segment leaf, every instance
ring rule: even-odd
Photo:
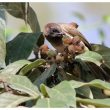
[[[55,73],[57,66],[58,65],[54,64],[52,65],[51,66],[51,67],[47,69],[38,77],[37,78],[34,82],[35,86],[36,84],[38,88],[42,82],[43,84],[49,76],[50,77],[53,73],[54,74]]]
[[[92,81],[87,83],[79,82],[74,80],[70,81],[70,85],[71,84],[73,88],[78,88],[84,86],[91,86],[96,87],[102,89],[110,89],[110,83],[97,79],[96,79]]]
[[[3,8],[5,8],[7,12],[13,16],[18,18],[25,19],[25,18],[26,14],[25,16],[26,12],[25,14],[26,10],[26,6],[25,8],[26,4],[27,3],[18,3],[14,2],[16,3],[1,3],[2,6],[3,4]]]
[[[23,59],[27,59],[31,53],[33,49],[36,44],[36,43],[39,38],[41,34],[40,32],[38,33],[34,34],[36,33],[22,33],[18,34],[16,38],[15,38],[11,41],[7,43],[7,56],[6,61],[7,63],[12,62]]]
[[[48,98],[49,97],[47,91],[48,87],[47,87],[43,84],[40,85],[40,90],[43,95],[43,96]]]
[[[4,7],[8,13],[15,17],[20,18],[24,20],[25,20],[25,22],[29,24],[31,28],[34,33],[36,32],[40,32],[40,27],[36,14],[33,9],[29,6],[29,3],[1,3]]]
[[[83,86],[75,89],[77,94],[83,97],[84,97],[88,98],[93,99],[93,95],[91,90],[89,86]]]
[[[87,62],[83,61],[83,60],[77,58],[73,60],[73,64],[70,65],[74,67],[70,67],[73,68],[73,74],[75,74],[77,77],[80,77],[81,80],[86,81],[86,82],[91,80],[91,76],[90,77],[91,70],[88,65],[86,64]],[[74,65],[74,66],[73,65]]]
[[[32,84],[36,79],[38,77],[42,74],[42,70],[38,69],[40,68],[34,68],[36,69],[31,69],[33,70],[29,72],[29,74],[25,75],[31,80]]]
[[[102,89],[110,89],[110,83],[100,80],[96,79],[98,80],[94,80],[88,83],[87,85],[96,87]]]
[[[10,74],[15,74],[24,66],[31,63],[32,62],[30,62],[27,60],[20,60],[18,61],[17,61],[8,65],[5,69],[3,69],[1,73]]]
[[[105,90],[105,89],[102,91],[103,90],[95,87],[90,87],[93,95],[94,99],[102,99],[107,98],[107,97],[103,91]]]
[[[65,97],[64,100],[67,104],[69,106],[76,107],[76,93],[74,89],[69,83],[68,81],[64,81],[62,82],[53,88],[51,89],[54,89],[58,91]]]
[[[2,73],[4,74],[0,74],[0,81],[2,81],[6,83],[12,88],[19,91],[26,93],[34,98],[38,98],[39,96],[39,92],[36,86],[34,86],[26,76],[15,75],[11,74],[6,74]]]
[[[100,54],[100,56],[101,54],[104,60],[104,63],[110,67],[110,48],[108,48],[108,47],[97,44],[93,44],[92,46],[92,50]]]
[[[39,59],[26,66],[22,69],[21,70],[19,74],[20,75],[24,75],[29,71],[34,68],[36,68],[45,63],[45,60],[43,59]]]
[[[0,108],[10,108],[18,106],[20,104],[29,100],[32,100],[34,98],[32,97],[28,97],[15,95],[10,93],[3,93],[1,94],[0,95]]]
[[[45,89],[44,86],[43,87],[43,88],[42,87],[42,86],[41,84],[41,90],[42,90],[45,95],[47,94],[45,93],[47,93],[49,97],[55,100],[62,100],[63,98],[63,102],[64,101],[66,106],[71,107],[76,107],[76,94],[74,89],[68,81],[64,81],[62,82],[56,86],[51,89],[45,86]],[[44,89],[43,91],[42,89]]]
[[[103,16],[103,21],[109,24],[110,24],[110,15],[107,15]]]
[[[85,21],[85,17],[80,13],[78,12],[74,12],[73,15],[81,20]]]
[[[5,67],[5,63],[6,51],[6,45],[5,32],[6,25],[4,15],[5,17],[5,14],[3,10],[4,9],[0,9],[0,68],[4,68]]]
[[[86,63],[90,69],[89,76],[86,75],[84,76],[88,82],[89,81],[96,79],[107,80],[110,78],[110,77],[102,67],[101,66],[103,65],[99,66],[91,62],[86,62]]]
[[[36,104],[36,105],[32,107],[43,108],[67,108],[67,106],[66,106],[64,101],[61,99],[59,100],[51,98],[46,98],[42,99],[39,99]]]
[[[102,64],[103,59],[101,55],[95,52],[91,51],[87,51],[84,53],[76,56],[75,59],[79,58],[80,59],[86,61],[92,62],[99,66]]]
[[[28,9],[27,18],[28,24],[29,24],[31,28],[34,33],[39,32],[41,31],[40,27],[36,14],[34,10],[29,6]]]
[[[39,47],[44,44],[44,41],[45,39],[43,35],[43,32],[41,32],[41,34],[38,39],[37,42],[37,46]]]
[[[100,108],[105,107],[110,107],[110,98],[102,99],[85,99],[77,98],[77,102],[79,102],[87,105],[88,104],[95,105],[97,107],[102,107]]]

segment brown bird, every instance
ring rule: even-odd
[[[71,22],[73,23],[67,23],[69,24],[65,23],[49,23],[44,27],[44,31],[43,33],[45,37],[52,45],[58,52],[62,53],[67,45],[64,44],[68,43],[71,43],[68,38],[72,38],[76,36],[78,36],[84,45],[86,49],[92,50],[91,47],[91,45],[89,43],[81,33],[77,30],[78,26],[77,23]],[[63,40],[64,35],[65,36],[67,37],[65,41],[65,37]]]

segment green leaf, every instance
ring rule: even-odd
[[[36,14],[33,9],[29,6],[29,3],[1,3],[4,7],[8,13],[17,18],[21,18],[21,19],[25,20],[25,22],[29,24],[33,32],[40,32],[40,27]]]
[[[86,51],[85,53],[78,55],[75,57],[77,59],[78,58],[82,60],[92,62],[99,66],[102,64],[103,59],[101,55],[95,52],[91,51]]]
[[[88,81],[90,81],[94,79],[98,79],[105,80],[109,79],[110,77],[106,71],[101,67],[103,65],[99,66],[91,62],[87,62],[87,64],[89,67],[91,71],[91,75],[90,76],[91,80]],[[91,77],[92,77],[92,78],[91,79]]]
[[[74,66],[73,73],[79,76],[81,80],[86,81],[87,81],[87,82],[91,80],[91,78],[92,78],[90,73],[91,71],[91,70],[88,65],[87,62],[84,61],[80,59],[74,59],[73,64]]]
[[[2,81],[6,83],[12,88],[19,91],[23,92],[35,98],[38,98],[39,96],[39,92],[36,86],[33,85],[29,79],[25,76],[16,75],[10,74],[3,74],[5,73],[1,74],[0,72],[0,81]]]
[[[7,56],[6,61],[7,63],[12,62],[23,59],[27,59],[31,53],[33,49],[36,44],[36,43],[39,38],[41,34],[40,32],[38,33],[34,34],[36,33],[21,33],[15,38],[11,41],[7,43]]]
[[[18,3],[14,2],[16,3],[1,3],[2,6],[3,4],[3,8],[5,8],[8,13],[15,17],[20,18],[25,20],[26,14],[27,9],[26,11],[26,4],[28,3]]]
[[[96,79],[98,80],[94,80],[88,83],[87,85],[96,87],[102,89],[110,89],[110,83],[100,80]]]
[[[55,100],[62,100],[62,98],[64,103],[65,101],[65,105],[69,107],[71,106],[72,107],[76,107],[76,93],[74,89],[68,81],[64,81],[62,82],[56,86],[51,89],[45,86],[45,89],[43,86],[44,90],[41,91],[43,91],[43,94],[44,92],[46,96],[46,92],[47,93],[49,97]],[[41,88],[42,89],[42,86]]]
[[[62,82],[53,88],[52,89],[56,90],[61,93],[64,97],[64,100],[68,106],[76,107],[76,93],[74,89],[71,85],[71,83],[70,85],[68,81],[64,81]],[[53,95],[54,95],[54,94],[53,93]]]
[[[39,99],[36,104],[36,105],[32,107],[43,108],[67,108],[67,106],[66,106],[64,101],[62,100],[64,99],[56,100],[58,99],[49,98],[45,98],[43,99]]]
[[[32,100],[34,98],[32,97],[28,97],[16,95],[9,93],[3,93],[1,94],[0,95],[0,108],[9,108],[16,107],[20,104],[29,100]]]
[[[44,44],[44,41],[45,39],[43,35],[43,32],[41,32],[41,34],[38,39],[37,42],[37,46],[39,47]]]
[[[31,28],[34,33],[42,31],[40,29],[40,27],[36,14],[34,10],[29,6],[28,9],[27,17],[27,21]]]
[[[84,97],[88,98],[93,99],[93,95],[91,90],[89,86],[83,86],[75,89],[77,94],[83,97]]]
[[[31,63],[30,61],[26,60],[21,60],[17,61],[8,65],[5,69],[3,69],[1,73],[10,74],[15,74],[24,66]]]
[[[4,16],[4,12],[2,8],[0,11],[0,68],[4,68],[5,67],[5,63],[6,51],[6,44],[5,31],[6,26],[5,22],[5,18],[2,16]]]
[[[84,86],[91,86],[96,87],[102,89],[110,89],[110,83],[97,79],[94,80],[90,82],[86,83],[85,83],[77,81],[74,80],[70,81],[70,85],[71,84],[73,88],[78,88]]]
[[[110,15],[106,15],[104,16],[103,17],[103,21],[110,24]]]
[[[87,104],[85,105],[89,104],[94,105],[97,107],[102,107],[100,108],[105,107],[110,107],[110,98],[104,99],[85,99],[77,98],[77,102],[79,102],[83,104]]]
[[[104,63],[108,65],[110,68],[110,48],[108,48],[108,47],[97,44],[93,44],[92,46],[92,50],[100,54],[100,56],[101,54],[104,60]]]
[[[44,83],[48,77],[49,77],[53,74],[55,73],[57,66],[58,65],[55,64],[51,65],[51,67],[47,69],[38,77],[37,78],[34,82],[34,84],[38,86],[39,87],[41,83]]]
[[[32,81],[30,82],[34,82],[38,76],[39,77],[42,73],[42,72],[43,71],[38,68],[34,68],[36,69],[31,69],[33,70],[29,72],[29,74],[25,75]]]
[[[24,75],[29,71],[34,68],[36,68],[40,66],[46,62],[44,59],[37,59],[37,60],[26,66],[22,69],[21,70],[19,74],[20,75]]]
[[[90,87],[93,95],[94,99],[102,99],[107,98],[107,97],[103,91],[101,91],[103,90],[95,87]]]
[[[43,84],[40,85],[40,90],[44,97],[49,97],[47,91],[48,87],[47,87]]]

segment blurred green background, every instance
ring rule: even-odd
[[[99,3],[101,2],[95,3],[95,2],[90,3],[70,2],[71,3],[64,2],[60,3],[62,2],[57,3],[57,2],[52,3],[50,2],[46,3],[42,2],[43,3],[37,2],[33,3],[30,3],[31,7],[33,8],[37,15],[41,28],[42,32],[43,30],[44,25],[50,22],[58,22],[65,23],[76,22],[79,26],[79,31],[81,31],[85,36],[90,43],[101,43],[109,47],[110,47],[110,3]],[[6,13],[7,15],[6,20],[7,18],[7,40],[10,40],[20,32],[31,32],[30,27],[28,26],[26,26],[24,21],[20,19],[18,19]]]

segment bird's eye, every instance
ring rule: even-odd
[[[51,30],[54,32],[60,32],[56,29]]]

